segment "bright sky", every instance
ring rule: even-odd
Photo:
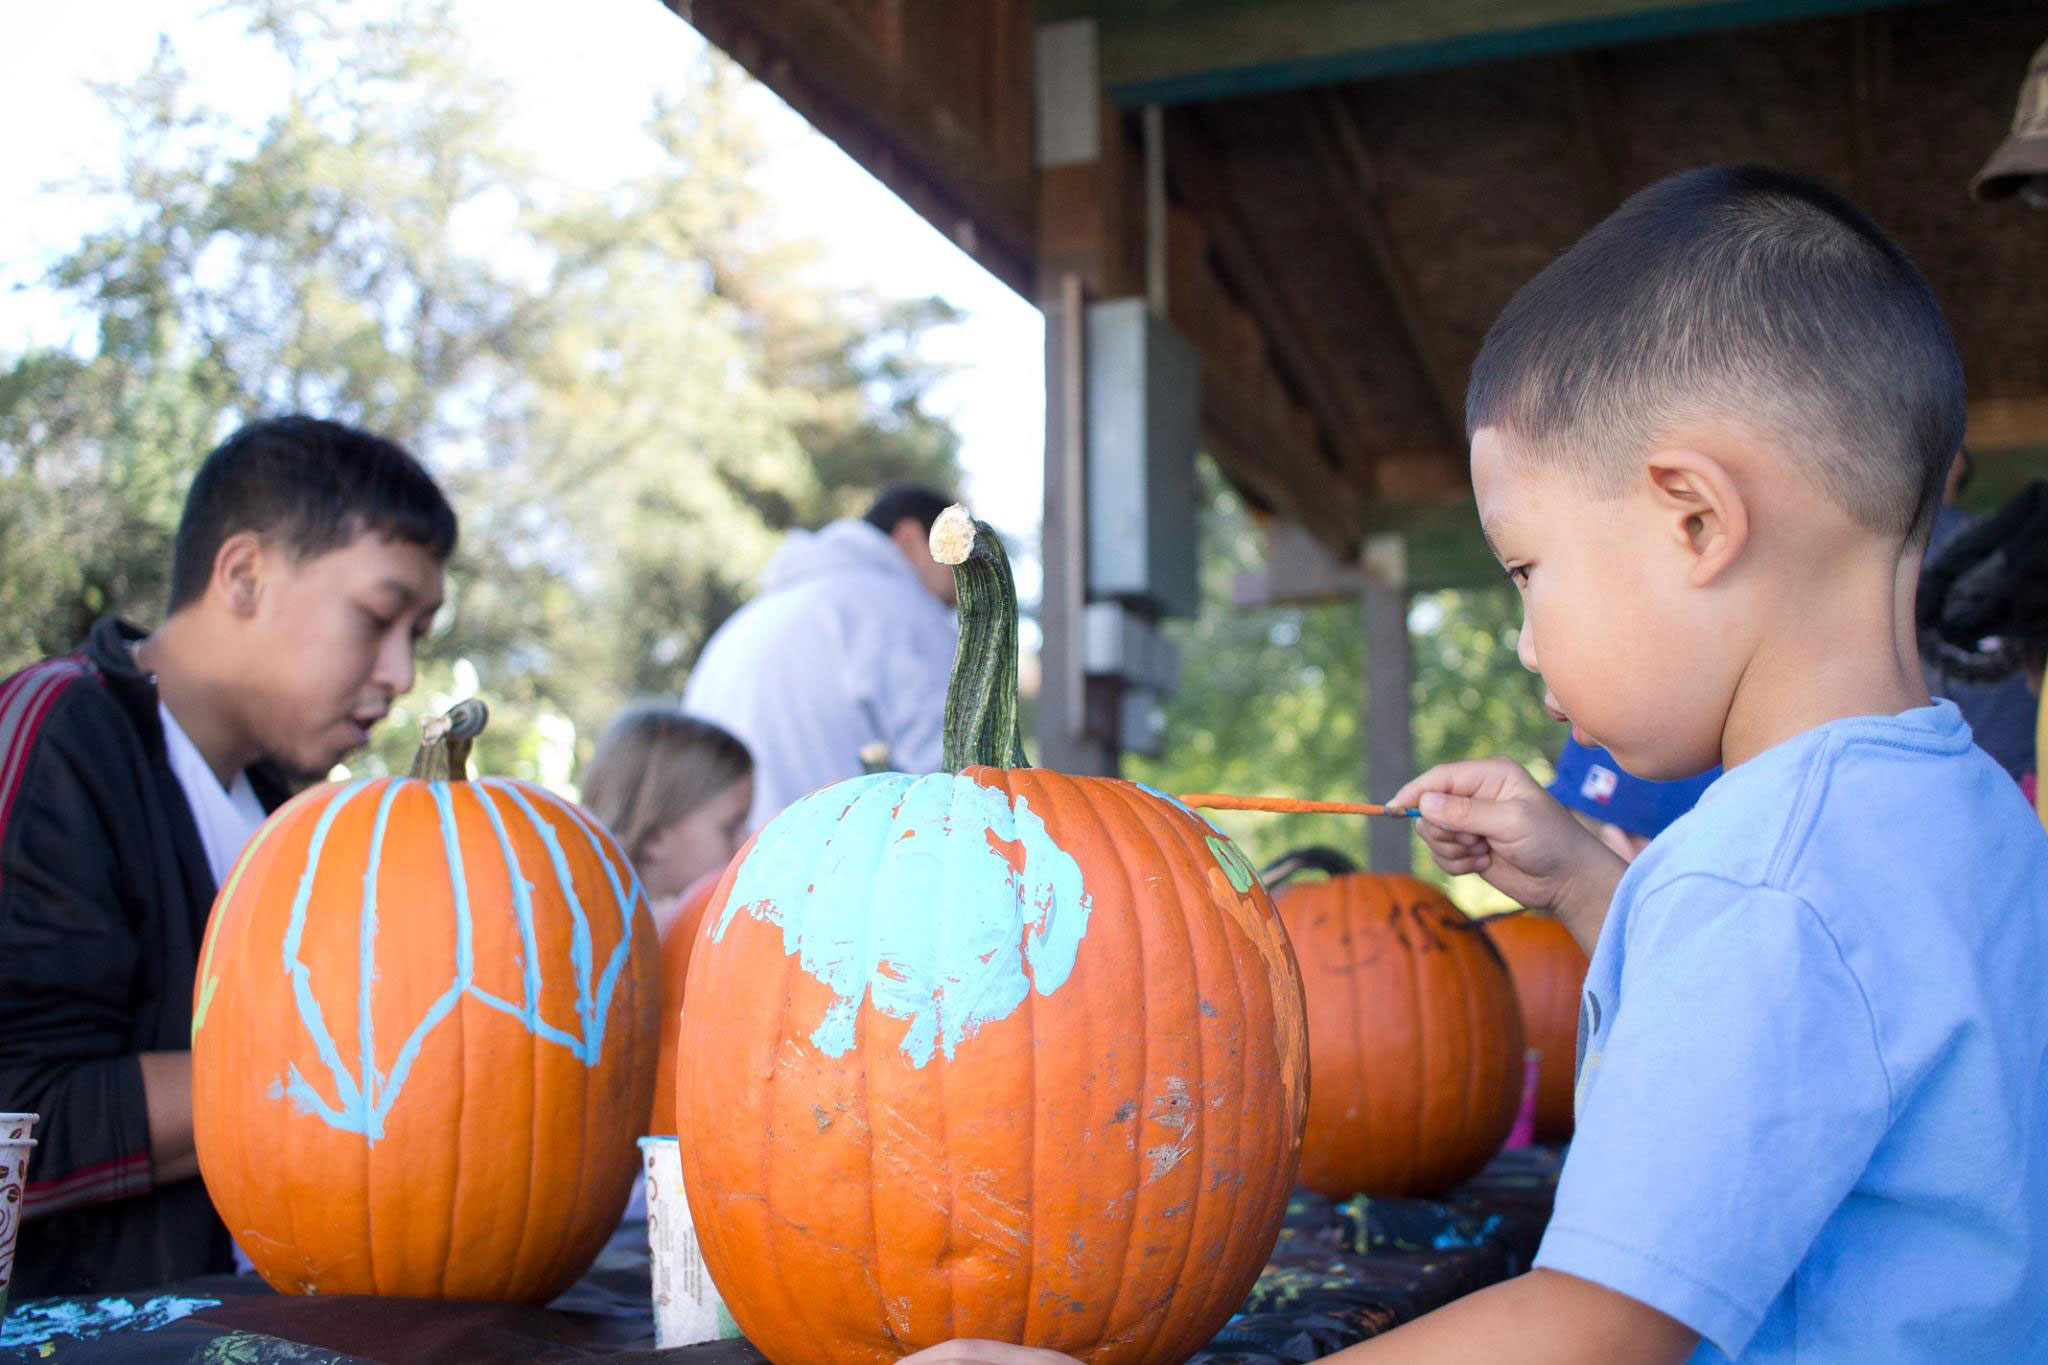
[[[1042,323],[1036,310],[981,268],[762,86],[751,90],[770,149],[761,185],[789,233],[821,241],[832,282],[894,296],[941,295],[965,314],[965,321],[930,337],[930,354],[957,368],[932,398],[961,432],[970,503],[1016,540],[1029,539],[1017,571],[1024,596],[1037,597],[1035,534],[1041,501],[1043,408]],[[86,82],[123,81],[144,69],[160,33],[168,33],[206,104],[259,118],[273,100],[238,13],[219,14],[214,0],[96,0],[89,4],[34,6],[11,16],[0,66],[0,196],[0,280],[13,287],[35,274],[37,265],[97,223],[93,200],[52,186],[85,172],[115,168],[116,133]],[[514,88],[514,130],[546,170],[564,179],[601,184],[631,174],[642,144],[636,133],[653,99],[702,52],[703,39],[657,0],[580,0],[568,25],[568,6],[500,0],[454,0],[453,9],[485,65]],[[12,288],[0,295],[0,354],[69,338],[78,326],[46,293]]]

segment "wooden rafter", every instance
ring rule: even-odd
[[[1980,399],[1970,404],[1967,411],[1966,442],[1971,449],[1984,451],[2038,447],[2048,448],[2048,394],[2029,396]]]
[[[1365,491],[1336,475],[1336,459],[1318,448],[1317,422],[1297,404],[1274,373],[1262,329],[1216,273],[1207,228],[1187,204],[1170,204],[1168,214],[1169,320],[1194,346],[1203,366],[1203,419],[1209,447],[1227,473],[1256,503],[1305,528],[1338,555],[1348,555],[1357,543]]]
[[[1617,124],[1610,58],[1602,52],[1574,51],[1562,57],[1578,141],[1585,164],[1588,189],[1586,208],[1588,225],[1602,220],[1618,206],[1629,190],[1623,183],[1615,140]]]
[[[667,5],[760,80],[1005,282],[1030,297],[1035,266],[1032,178],[1028,156],[991,143],[970,119],[937,104],[904,65],[906,11],[893,0],[882,9],[879,34],[870,32],[851,7],[831,0],[663,0]],[[984,50],[961,57],[1000,67],[1015,50],[1012,35],[993,26],[1016,18],[1014,4],[985,6]]]
[[[1199,212],[1215,255],[1263,334],[1266,343],[1314,415],[1324,441],[1339,453],[1345,468],[1360,481],[1370,480],[1372,455],[1362,436],[1371,428],[1360,407],[1354,389],[1337,370],[1327,349],[1318,345],[1317,329],[1276,282],[1281,274],[1264,253],[1255,234],[1244,221],[1217,166],[1217,157],[1193,111],[1177,111],[1169,121],[1166,161],[1168,177],[1183,199]]]
[[[1464,430],[1462,391],[1430,338],[1409,275],[1384,224],[1370,152],[1352,111],[1341,92],[1325,90],[1307,96],[1308,137],[1331,185],[1334,199],[1386,288],[1403,337],[1428,388],[1449,449],[1462,445]]]

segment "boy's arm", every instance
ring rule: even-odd
[[[1600,1365],[1679,1365],[1698,1344],[1698,1335],[1675,1320],[1632,1299],[1573,1276],[1540,1269],[1474,1293],[1386,1334],[1326,1357],[1353,1365]],[[1057,1353],[988,1342],[953,1342],[907,1358],[903,1365],[1051,1365],[1071,1359]]]
[[[132,985],[142,949],[117,891],[114,843],[101,802],[139,796],[97,790],[91,779],[94,684],[80,680],[37,717],[14,712],[0,717],[0,751],[16,759],[0,817],[0,1110],[36,1112],[41,1115],[22,1215],[27,1219],[145,1193],[157,1182],[192,1174],[188,1055],[132,1052]],[[151,1104],[145,1077],[155,1081],[156,1105]],[[162,1143],[151,1141],[154,1116]]]
[[[1362,1365],[1574,1365],[1595,1361],[1608,1365],[1678,1365],[1700,1343],[1698,1334],[1670,1317],[1635,1300],[1572,1275],[1539,1269],[1467,1296],[1387,1334],[1334,1354],[1328,1359]]]

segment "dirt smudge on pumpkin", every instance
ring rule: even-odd
[[[1135,1100],[1128,1100],[1119,1106],[1111,1120],[1112,1124],[1120,1124],[1128,1121],[1137,1115],[1137,1104]]]
[[[1216,905],[1225,911],[1259,952],[1265,964],[1271,992],[1273,1024],[1289,1127],[1299,1129],[1306,1116],[1307,1045],[1305,1004],[1298,972],[1277,912],[1256,882],[1253,894],[1238,895],[1219,866],[1207,869],[1206,880]]]
[[[814,1104],[812,1110],[817,1130],[821,1134],[825,1132],[831,1127],[833,1120],[831,1115],[827,1113],[822,1106]]]
[[[1149,1170],[1146,1180],[1147,1184],[1153,1183],[1170,1173],[1188,1154],[1190,1147],[1186,1142],[1167,1144],[1159,1144],[1147,1149],[1146,1158],[1149,1163]]]

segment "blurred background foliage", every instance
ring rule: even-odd
[[[243,0],[234,8],[284,65],[280,99],[263,119],[230,119],[208,105],[166,42],[144,72],[100,91],[124,130],[118,169],[80,187],[104,207],[101,222],[39,278],[91,324],[76,345],[0,354],[0,672],[72,646],[106,610],[151,626],[162,614],[172,536],[189,474],[216,440],[250,417],[304,409],[388,432],[417,450],[444,481],[463,518],[448,607],[421,657],[420,681],[355,770],[403,769],[421,716],[481,690],[495,710],[477,757],[481,767],[565,786],[604,720],[636,695],[677,695],[704,638],[744,600],[785,530],[859,512],[875,486],[895,477],[958,486],[957,434],[924,401],[939,374],[923,341],[952,316],[938,299],[883,299],[822,281],[817,245],[780,234],[753,182],[764,148],[738,97],[745,77],[715,54],[683,72],[637,132],[656,152],[650,172],[595,193],[548,178],[500,134],[509,91],[477,63],[444,4],[402,1],[377,17],[301,0]],[[1230,582],[1262,562],[1262,531],[1205,460],[1202,618],[1171,627],[1185,662],[1164,760],[1129,760],[1130,774],[1159,786],[1362,800],[1363,659],[1357,603],[1238,611]],[[1421,764],[1502,751],[1544,770],[1558,740],[1514,654],[1515,594],[1503,583],[1429,593],[1414,602],[1416,743]],[[1260,863],[1304,842],[1362,849],[1362,822],[1339,817],[1225,817]]]
[[[950,317],[939,300],[883,300],[819,281],[815,245],[778,238],[750,178],[762,148],[736,97],[743,76],[716,56],[685,72],[638,132],[660,151],[652,172],[598,194],[550,181],[498,135],[507,92],[474,62],[444,6],[408,3],[375,20],[302,0],[252,0],[241,7],[290,72],[282,102],[256,126],[209,110],[166,43],[136,79],[100,91],[122,124],[119,173],[84,187],[105,204],[104,225],[51,265],[45,283],[93,322],[85,345],[0,355],[0,672],[71,646],[109,609],[149,626],[162,614],[171,539],[190,472],[218,438],[251,417],[303,409],[387,432],[416,450],[444,481],[463,519],[449,601],[406,709],[413,716],[481,686],[497,713],[478,758],[496,770],[543,777],[631,696],[677,693],[703,638],[745,598],[784,530],[859,512],[876,485],[896,477],[957,484],[956,434],[922,402],[937,376],[919,340]],[[402,766],[416,737],[408,725],[387,725],[361,767]]]

